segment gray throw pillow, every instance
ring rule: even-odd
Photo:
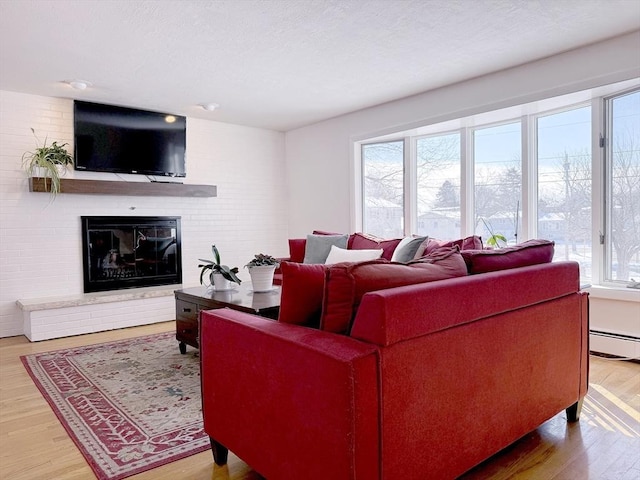
[[[420,246],[428,237],[417,237],[413,239],[409,242],[402,246],[398,252],[394,256],[394,261],[405,263],[413,260],[417,251]]]
[[[304,258],[303,263],[310,264],[324,264],[330,252],[332,245],[346,250],[347,246],[348,234],[342,235],[307,235]]]

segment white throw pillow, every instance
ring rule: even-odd
[[[333,264],[345,262],[359,262],[377,259],[382,256],[383,250],[381,249],[360,249],[352,250],[340,248],[332,244],[329,254],[326,259],[325,264]]]

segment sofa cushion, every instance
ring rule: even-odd
[[[314,264],[323,264],[329,254],[332,245],[335,245],[341,248],[346,248],[347,246],[348,235],[307,235],[304,259],[303,263]]]
[[[353,264],[341,264],[328,266],[325,272],[324,291],[320,329],[338,333],[348,333],[353,319],[363,295],[367,292],[467,275],[467,268],[457,246],[447,251],[442,251],[432,256],[413,261],[408,264],[397,263],[382,259]]]
[[[412,236],[403,238],[394,251],[392,256],[391,261],[406,263],[416,258],[416,254],[421,245],[429,238],[425,236]]]
[[[389,260],[391,260],[394,251],[402,239],[401,238],[393,239],[384,239],[371,235],[359,232],[352,235],[349,244],[349,249],[375,249],[382,248],[383,250],[382,258]]]
[[[322,264],[307,264],[283,261],[280,266],[282,273],[281,300],[278,321],[285,323],[303,325],[317,328],[320,320],[326,266]]]
[[[554,241],[539,239],[534,239],[522,243],[515,246],[492,250],[466,250],[461,253],[467,265],[468,272],[471,274],[483,273],[527,266],[551,262],[554,254]]]
[[[330,252],[325,262],[326,265],[347,262],[359,262],[381,258],[383,251],[382,249],[360,249],[352,250],[340,248],[332,244]]]
[[[416,259],[423,255],[428,255],[440,249],[448,249],[453,246],[459,246],[460,250],[471,250],[469,249],[479,250],[483,249],[483,245],[481,237],[476,235],[450,241],[434,239],[429,237],[416,253]]]

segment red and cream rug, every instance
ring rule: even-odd
[[[100,480],[118,480],[211,448],[208,439],[202,428],[199,361],[193,352],[180,355],[174,333],[165,333],[96,345],[23,356],[22,362],[39,389]]]

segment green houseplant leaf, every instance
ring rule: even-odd
[[[23,168],[29,177],[33,177],[38,169],[42,169],[45,180],[49,187],[51,195],[54,197],[60,192],[60,180],[61,174],[57,166],[65,167],[73,163],[73,157],[69,154],[65,148],[69,144],[65,143],[60,145],[54,141],[51,145],[47,146],[47,138],[39,147],[39,141],[33,128],[30,128],[36,140],[36,146],[35,150],[26,152],[22,155]]]
[[[226,265],[221,264],[221,259],[220,254],[216,246],[212,244],[212,251],[214,260],[199,259],[199,261],[204,263],[199,264],[198,267],[201,268],[200,279],[200,284],[204,285],[205,274],[208,274],[210,279],[213,273],[219,273],[226,279],[237,284],[241,284],[241,280],[236,276],[239,271],[238,267],[231,268]]]
[[[245,266],[247,268],[258,266],[272,266],[272,265],[277,267],[279,265],[279,261],[275,258],[269,255],[263,254],[256,254],[252,260],[248,262]]]

